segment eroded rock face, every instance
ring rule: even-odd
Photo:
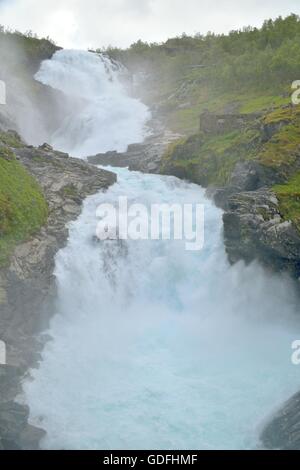
[[[4,449],[12,450],[16,450],[20,449],[20,438],[22,431],[26,428],[29,415],[29,409],[27,406],[23,406],[15,402],[11,401],[11,402],[0,403],[0,428],[1,444]]]
[[[272,168],[265,167],[255,160],[249,160],[251,161],[238,162],[235,166],[227,186],[220,188],[208,188],[208,195],[212,196],[217,206],[223,208],[224,210],[228,210],[230,198],[235,195],[244,192],[256,191],[263,188],[269,187],[281,182],[280,178]]]
[[[271,190],[262,188],[256,191],[236,193],[229,197],[227,204],[227,211],[223,214],[224,226],[224,235],[226,248],[230,261],[233,263],[241,259],[250,262],[255,259],[259,259],[265,264],[277,269],[287,271],[291,273],[293,277],[300,277],[300,236],[298,231],[291,222],[284,221],[280,215],[277,198]]]
[[[44,191],[49,207],[49,216],[47,225],[35,236],[28,241],[17,246],[11,261],[10,267],[1,274],[1,305],[0,326],[2,333],[2,340],[6,341],[8,346],[8,356],[10,364],[26,367],[31,355],[27,349],[25,354],[19,354],[20,344],[26,343],[26,336],[38,332],[46,321],[41,312],[44,301],[53,287],[54,256],[67,240],[68,232],[67,223],[79,217],[82,202],[87,196],[107,188],[116,181],[116,177],[113,173],[99,170],[83,161],[71,158],[67,155],[55,151],[49,146],[44,145],[39,148],[26,147],[15,150],[18,159],[36,179]]]
[[[265,265],[277,271],[287,271],[295,278],[300,278],[300,233],[293,223],[282,218],[278,200],[271,188],[277,183],[281,182],[280,177],[274,169],[266,167],[255,161],[238,162],[227,186],[220,188],[211,187],[207,189],[207,195],[215,200],[216,205],[224,210],[223,220],[224,224],[224,240],[227,253],[231,264],[241,260],[248,262],[258,259]]]
[[[65,245],[68,235],[68,223],[80,215],[82,202],[87,196],[106,189],[117,180],[114,173],[98,169],[81,160],[71,158],[66,154],[54,151],[47,143],[36,149],[25,145],[15,150],[18,159],[36,179],[43,190],[49,206],[49,218],[46,226],[28,241],[17,246],[9,267],[0,271],[0,339],[6,343],[8,366],[0,368],[0,448],[36,448],[44,432],[27,424],[28,408],[13,402],[20,389],[21,378],[27,370],[38,362],[46,337],[39,334],[47,327],[52,312],[51,301],[55,294],[55,285],[53,273],[56,252]]]
[[[21,373],[21,369],[7,365],[1,365],[0,368],[0,450],[7,449],[11,450],[18,449],[33,449],[37,448],[40,440],[46,433],[41,429],[28,425],[29,408],[25,405],[12,401],[16,394],[21,391],[20,377]]]

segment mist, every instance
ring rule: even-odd
[[[291,344],[298,330],[297,307],[299,300],[293,284],[288,278],[272,275],[255,263],[247,268],[243,262],[231,267],[226,259],[222,238],[222,212],[205,198],[204,190],[171,177],[161,177],[114,169],[118,174],[118,182],[107,193],[95,195],[86,201],[81,217],[71,226],[69,245],[57,255],[55,272],[58,286],[58,297],[54,317],[49,330],[52,341],[46,346],[40,368],[33,372],[33,380],[25,384],[26,402],[30,405],[32,423],[42,425],[48,432],[41,446],[45,449],[188,449],[247,449],[259,447],[259,428],[283,399],[296,391],[300,383],[299,373],[291,363]],[[159,199],[165,203],[202,202],[205,206],[206,243],[202,252],[186,252],[182,241],[128,241],[121,245],[119,241],[93,242],[96,226],[95,214],[97,206],[103,202],[114,204],[125,193],[129,198],[129,203],[137,202],[149,205]]]

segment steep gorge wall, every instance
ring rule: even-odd
[[[208,188],[208,192],[214,199],[217,205],[224,209],[224,241],[229,258],[232,263],[242,259],[248,262],[258,259],[267,266],[280,271],[287,271],[298,280],[300,276],[300,227],[299,222],[300,206],[299,202],[300,186],[300,112],[298,107],[287,106],[266,112],[260,119],[256,116],[241,128],[221,133],[217,129],[213,132],[202,132],[171,145],[161,161],[161,172],[184,178]],[[217,122],[216,115],[213,121]]]

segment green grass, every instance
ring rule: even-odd
[[[226,185],[234,167],[237,162],[246,159],[254,158],[257,145],[258,133],[257,129],[246,129],[214,136],[209,136],[199,133],[186,139],[182,139],[172,144],[164,155],[161,168],[164,173],[172,173],[175,169],[175,174],[205,186],[211,184],[222,185]]]
[[[279,201],[279,205],[281,214],[285,220],[293,221],[296,227],[300,230],[300,172],[299,172],[291,178],[286,184],[278,185],[274,186],[273,189]]]
[[[242,113],[248,114],[251,113],[257,113],[265,111],[273,107],[279,107],[290,103],[291,98],[288,96],[273,95],[267,96],[263,95],[259,96],[254,95],[254,96],[250,94],[250,96],[246,96],[241,99],[241,104],[239,110]]]
[[[0,266],[5,265],[8,261],[11,254],[16,244],[25,240],[40,229],[47,219],[48,211],[47,204],[40,187],[30,174],[26,170],[15,158],[12,152],[6,148],[1,147],[0,150]]]
[[[225,92],[221,89],[216,89],[212,90],[207,87],[198,87],[190,89],[185,97],[168,99],[164,106],[164,111],[168,127],[175,132],[179,132],[187,136],[197,132],[199,129],[199,118],[201,113],[205,110],[215,113],[223,114],[227,111],[247,114],[258,113],[266,113],[273,108],[279,108],[290,103],[291,99],[289,95],[281,90],[278,95],[268,95],[249,90],[247,93],[241,92],[233,93]],[[184,103],[187,107],[181,108]]]
[[[300,143],[300,110],[298,106],[293,108],[280,108],[273,112],[266,115],[263,120],[263,123],[272,126],[278,126],[277,130],[270,140],[263,145],[258,155],[257,159],[266,166],[276,169],[282,176],[282,178],[288,178],[299,155]]]
[[[175,168],[175,174],[206,186],[210,184],[226,185],[233,169],[237,162],[253,159],[265,166],[273,169],[277,172],[279,180],[288,180],[294,172],[295,165],[300,153],[300,107],[281,107],[266,113],[261,119],[261,122],[254,121],[243,130],[238,130],[220,135],[207,135],[198,133],[188,138],[181,139],[178,143],[172,144],[164,156],[162,163],[162,172],[171,173]],[[272,131],[268,139],[262,130],[262,126]]]
[[[175,175],[206,186],[211,185],[226,186],[230,179],[233,169],[238,161],[255,160],[264,166],[275,170],[277,179],[283,183],[272,188],[278,197],[281,215],[286,220],[291,220],[300,232],[300,175],[298,163],[300,156],[300,107],[280,107],[265,114],[262,118],[260,123],[254,123],[243,130],[239,130],[221,135],[206,135],[198,133],[188,138],[183,138],[171,145],[163,157],[161,170],[165,173]],[[272,130],[270,137],[266,138],[261,126]]]
[[[62,188],[63,195],[72,199],[73,198],[78,196],[78,191],[75,185],[74,184],[70,184],[65,186],[64,186],[63,190]]]
[[[24,145],[21,140],[21,139],[18,135],[18,134],[12,131],[6,132],[1,132],[0,130],[0,143],[7,146],[14,148],[19,148],[24,146]]]
[[[195,108],[182,109],[178,109],[168,115],[166,122],[168,127],[175,132],[182,133],[180,134],[187,135],[192,134],[196,132],[199,128],[199,118],[200,116],[199,107],[193,107]]]

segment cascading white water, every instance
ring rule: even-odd
[[[291,363],[291,342],[299,336],[299,321],[297,317],[297,297],[292,285],[287,279],[267,273],[257,264],[246,267],[242,262],[231,268],[225,254],[222,238],[222,212],[205,198],[203,189],[171,177],[144,175],[123,169],[118,171],[118,182],[105,193],[101,193],[86,199],[81,217],[71,225],[68,247],[59,252],[56,262],[56,274],[58,286],[57,310],[49,332],[53,339],[46,346],[40,368],[32,372],[33,380],[25,383],[24,389],[33,422],[45,428],[48,434],[42,443],[43,448],[68,449],[248,449],[258,446],[259,426],[274,408],[300,387],[300,372]],[[160,202],[172,203],[201,202],[205,203],[205,246],[201,252],[187,252],[183,241],[128,241],[121,244],[117,241],[95,242],[94,237],[97,223],[96,208],[102,202],[117,203],[118,197],[126,195],[130,202],[149,204]]]
[[[52,59],[43,62],[41,67],[35,78],[42,83],[61,91],[67,99],[68,106],[62,106],[63,123],[53,136],[50,143],[56,148],[78,157],[90,155],[111,150],[124,151],[130,143],[143,141],[145,122],[150,116],[146,106],[139,101],[128,97],[118,77],[123,70],[121,66],[112,62],[106,57],[102,55],[83,51],[63,50],[55,53]]]

